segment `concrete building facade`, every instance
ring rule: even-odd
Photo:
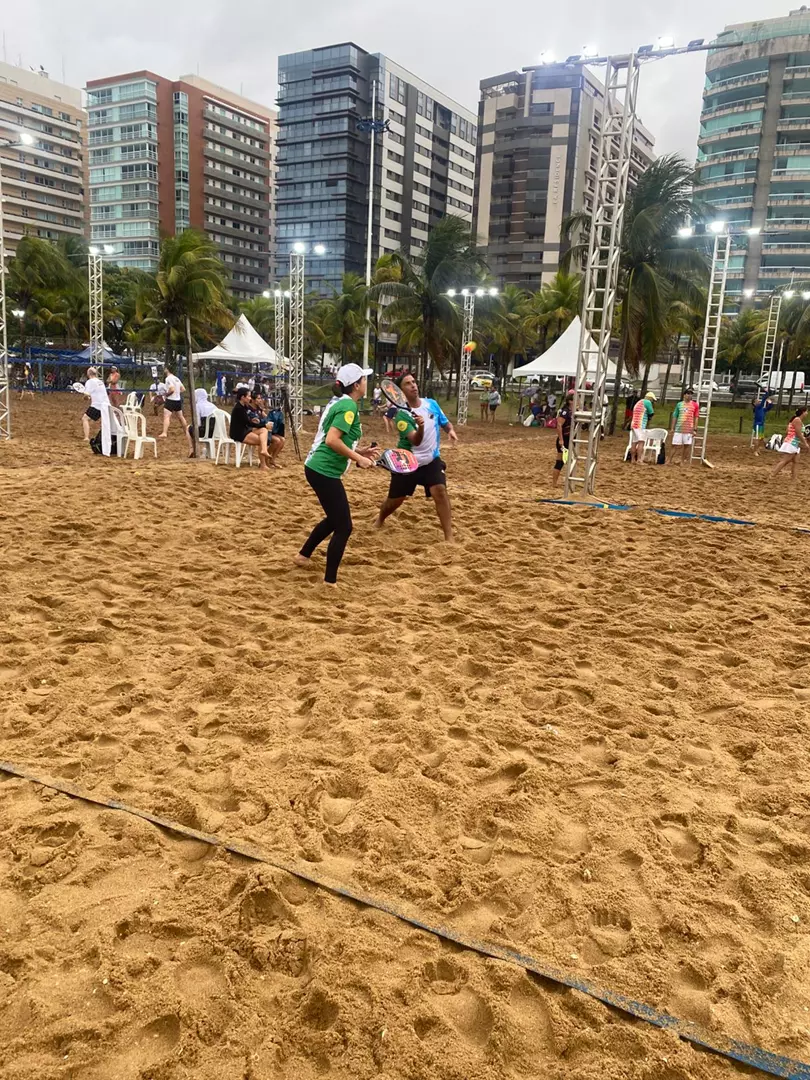
[[[474,229],[477,243],[487,256],[490,269],[501,285],[514,284],[535,291],[559,269],[561,255],[567,246],[561,235],[564,221],[572,212],[591,209],[596,180],[596,149],[605,86],[585,67],[559,64],[531,67],[482,80],[479,106]],[[639,121],[636,128],[631,165],[631,185],[654,158],[654,138]]]
[[[30,235],[54,241],[64,236],[84,237],[86,232],[85,118],[80,90],[52,80],[42,70],[38,73],[0,62],[0,140],[15,140],[11,146],[0,145],[3,175],[3,208],[6,255],[12,257],[21,238]],[[31,146],[19,143],[19,132],[25,132],[33,138]]]
[[[400,249],[415,257],[424,250],[431,227],[447,213],[472,221],[476,128],[476,117],[457,102],[381,54],[371,54],[351,42],[279,57],[278,252],[277,277],[287,275],[287,256],[294,242],[325,244],[326,255],[309,260],[307,267],[308,286],[324,293],[339,288],[343,272],[365,273],[368,206],[370,134],[357,124],[371,116],[371,86],[376,80],[378,100],[377,119],[387,121],[387,130],[376,137],[372,241],[373,258]]]
[[[810,11],[804,6],[784,17],[730,25],[717,38],[717,43],[741,40],[742,45],[708,53],[698,149],[701,198],[716,208],[718,218],[727,221],[732,230],[758,228],[760,234],[735,238],[726,293],[739,295],[743,290],[771,290],[796,279],[810,280]]]
[[[213,238],[230,273],[232,292],[243,299],[258,294],[268,286],[274,239],[274,203],[276,112],[191,74],[172,82],[146,70],[87,83],[91,240],[114,245],[118,264],[154,271],[158,266],[160,235],[175,235],[192,226]]]

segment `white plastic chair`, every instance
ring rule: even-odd
[[[643,463],[649,451],[653,453],[653,463],[657,462],[659,454],[663,446],[666,442],[668,434],[668,430],[664,428],[654,428],[646,430],[644,445],[641,457]]]
[[[116,453],[119,458],[124,457],[128,448],[129,436],[126,425],[125,416],[118,408],[111,405],[109,406],[110,422],[110,434],[116,438]]]
[[[139,408],[138,397],[137,393],[133,391],[128,394],[123,406],[121,406],[122,410],[137,409]]]
[[[207,457],[212,460],[216,460],[218,455],[218,447],[221,442],[228,438],[228,414],[224,410],[214,409],[213,415],[215,422],[213,436],[204,438],[198,438],[198,444],[201,449],[201,457]]]
[[[231,439],[228,434],[230,425],[230,414],[223,410],[217,409],[215,415],[219,423],[221,417],[225,430],[225,435],[218,441],[216,451],[215,464],[219,465],[220,454],[224,448],[225,463],[230,465],[230,453],[231,447],[235,448],[235,468],[241,467],[242,461],[247,451],[249,464],[253,465],[253,450],[251,445],[237,442]]]
[[[157,442],[155,438],[146,435],[146,423],[145,418],[139,410],[128,409],[123,412],[123,417],[127,435],[127,443],[124,456],[128,453],[129,445],[134,444],[134,451],[133,458],[137,460],[143,457],[144,445],[152,444],[155,458],[157,458]]]

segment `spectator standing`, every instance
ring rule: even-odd
[[[637,401],[633,408],[631,424],[632,444],[631,456],[634,463],[641,464],[643,449],[650,418],[654,415],[654,403],[657,399],[654,393],[649,391],[644,398]]]

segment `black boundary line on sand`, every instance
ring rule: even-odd
[[[43,778],[14,763],[0,760],[0,772],[43,786],[88,803],[128,813],[169,831],[271,866],[332,893],[388,914],[418,929],[483,955],[511,963],[547,980],[580,992],[654,1026],[668,1031],[697,1046],[745,1064],[770,1075],[795,1080],[810,1080],[810,1065],[704,1029],[690,1022],[680,1020],[658,1009],[509,948],[476,940],[450,928],[435,926],[385,901],[374,898],[357,889],[341,884],[297,864],[271,857],[254,845],[207,834],[121,802],[92,795],[67,782]]]

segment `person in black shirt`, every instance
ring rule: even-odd
[[[241,388],[236,391],[236,401],[231,414],[229,437],[236,442],[259,447],[261,470],[267,470],[269,457],[267,441],[267,431],[265,427],[258,428],[254,426],[248,406],[249,392],[247,388]]]
[[[556,447],[557,457],[553,469],[553,485],[557,486],[564,462],[564,451],[569,448],[574,392],[569,390],[562,407],[557,413],[557,428]]]

